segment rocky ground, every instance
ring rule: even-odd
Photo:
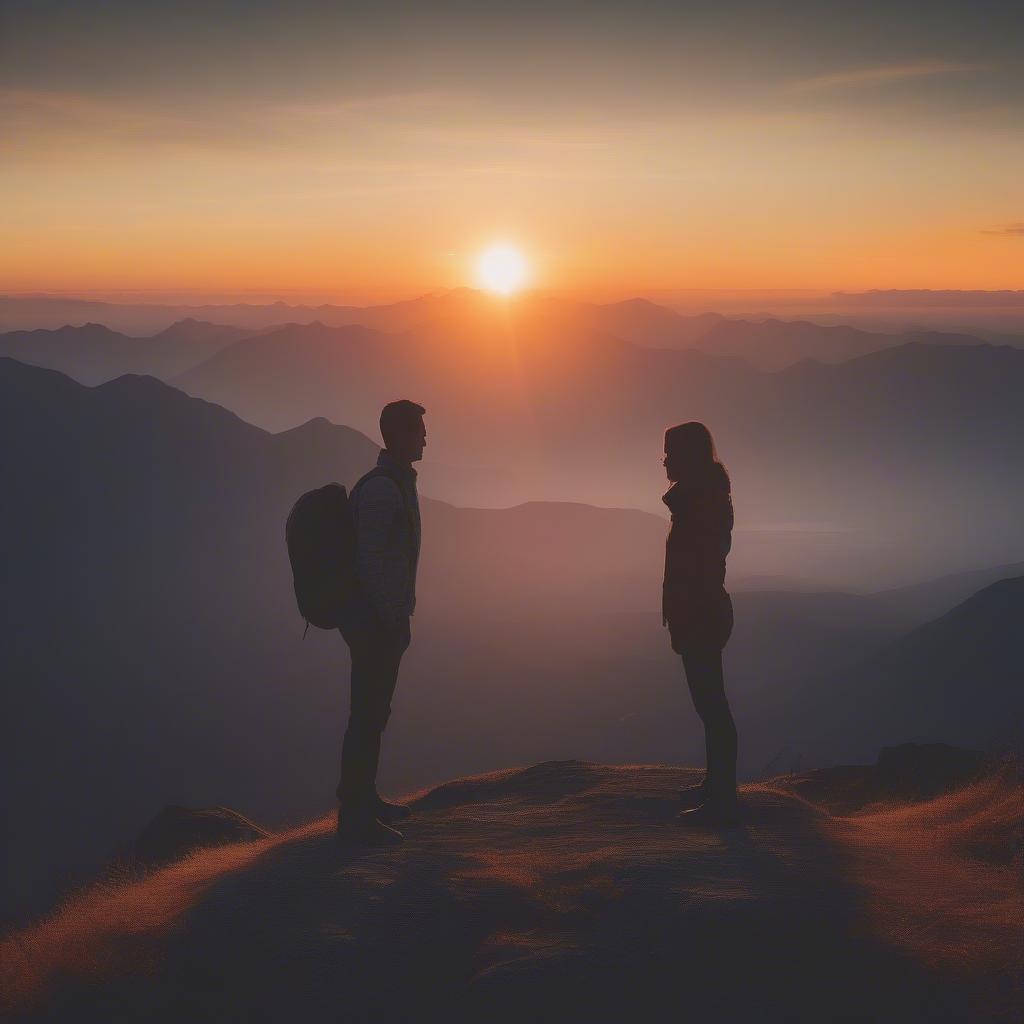
[[[9,1012],[18,1019],[65,1021],[530,1021],[967,1021],[1019,1019],[1022,950],[1019,834],[1021,787],[1012,769],[988,770],[969,759],[932,787],[879,775],[880,766],[787,777],[744,788],[742,826],[722,834],[684,829],[674,821],[677,789],[697,776],[684,768],[555,762],[455,781],[418,796],[400,849],[362,850],[337,845],[329,818],[290,833],[198,850],[162,868],[100,884],[72,899],[52,917],[3,941],[0,972]]]

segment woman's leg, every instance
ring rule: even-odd
[[[737,733],[725,692],[721,651],[713,648],[693,648],[685,651],[682,656],[687,681],[696,711],[701,718],[705,728],[707,774],[706,783],[709,798],[725,802],[735,801],[736,787]]]

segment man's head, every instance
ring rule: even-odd
[[[397,459],[411,463],[422,459],[426,441],[426,430],[423,419],[426,410],[418,404],[408,400],[400,400],[386,404],[381,413],[379,423],[381,435],[388,452]]]

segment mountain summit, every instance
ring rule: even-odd
[[[686,830],[674,823],[677,787],[693,780],[694,772],[665,766],[613,766],[563,760],[456,780],[419,795],[402,847],[385,851],[338,845],[329,818],[280,836],[206,849],[136,881],[103,884],[72,900],[52,918],[4,942],[0,985],[31,1020],[178,1021],[659,1021],[682,1015],[687,1021],[952,1021],[1012,1019],[1021,895],[1008,856],[1019,785],[1006,770],[929,801],[901,807],[873,807],[839,818],[799,794],[809,780],[795,776],[745,788],[742,827],[720,834]],[[819,798],[859,770],[812,779]]]

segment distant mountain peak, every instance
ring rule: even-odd
[[[293,437],[302,434],[326,434],[341,430],[352,429],[338,424],[323,416],[316,416],[288,430],[279,432],[277,436],[288,435]]]
[[[236,326],[202,320],[192,316],[186,316],[174,322],[153,336],[153,339],[187,341],[209,341],[234,339],[250,333],[247,329]]]
[[[52,330],[41,329],[37,331],[27,332],[35,335],[39,334],[52,335],[80,335],[93,339],[97,338],[122,339],[127,337],[103,324],[89,321],[80,325],[69,324]]]
[[[1024,576],[1005,578],[992,583],[973,594],[949,612],[945,618],[952,619],[986,612],[990,610],[1018,607],[1022,615],[1022,626],[1024,626]]]
[[[647,298],[638,296],[633,297],[608,304],[610,305],[625,309],[652,309],[665,310],[668,308],[658,304]]]

